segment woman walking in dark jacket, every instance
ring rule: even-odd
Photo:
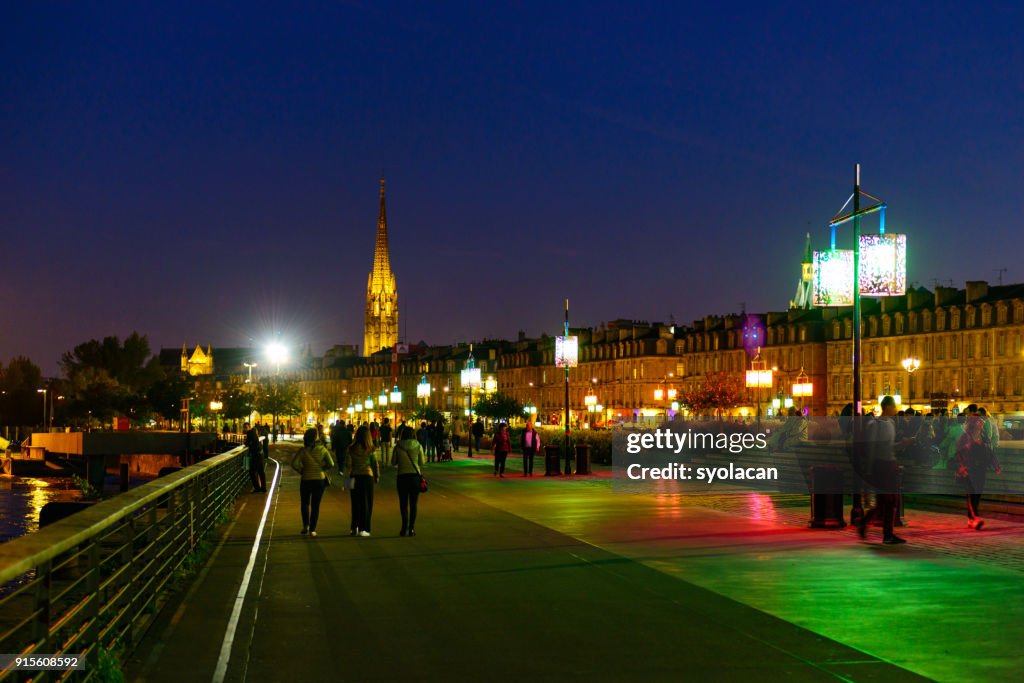
[[[369,426],[363,425],[357,431],[353,443],[349,448],[344,474],[346,481],[351,477],[352,483],[350,492],[351,498],[352,518],[350,535],[366,537],[371,536],[371,522],[373,503],[373,487],[379,480],[379,467]]]
[[[417,514],[417,506],[424,461],[424,453],[411,427],[406,426],[402,428],[399,441],[393,450],[392,460],[391,464],[397,467],[397,490],[399,499],[402,522],[400,536],[415,536],[415,525]]]
[[[318,441],[318,432],[316,428],[306,429],[303,439],[304,445],[295,454],[291,463],[292,468],[301,475],[300,492],[300,500],[302,523],[302,533],[315,538],[321,500],[328,481],[327,475],[334,467],[334,462],[328,449]]]
[[[495,476],[504,477],[504,473],[507,456],[511,450],[511,444],[506,424],[502,423],[497,426],[492,445],[492,450],[494,454],[494,472]]]
[[[957,442],[956,455],[958,466],[956,477],[966,488],[967,496],[968,527],[980,531],[985,523],[978,515],[982,493],[985,485],[988,468],[993,468],[997,474],[1001,474],[1001,468],[990,442],[984,432],[983,418],[972,416],[966,421],[966,432]]]

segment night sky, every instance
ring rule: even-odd
[[[1024,11],[1019,4],[891,3],[657,3],[261,3],[6,3],[0,23],[0,331],[0,363],[22,353],[53,374],[60,353],[87,339],[140,330],[157,347],[258,345],[275,335],[321,353],[334,343],[361,343],[366,279],[371,267],[381,170],[387,176],[389,229],[406,339],[436,343],[557,331],[565,296],[571,297],[574,324],[591,325],[622,317],[684,323],[711,313],[784,309],[795,290],[806,231],[818,247],[827,247],[826,223],[850,195],[854,162],[861,162],[863,189],[888,201],[887,228],[908,233],[911,282],[976,279],[1022,281],[1021,170],[1024,153]]]

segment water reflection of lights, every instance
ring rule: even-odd
[[[38,523],[39,515],[44,505],[50,501],[52,497],[49,491],[49,482],[39,479],[27,479],[26,482],[30,489],[28,500],[32,515]]]
[[[38,530],[40,512],[47,503],[58,501],[68,502],[80,499],[80,493],[71,480],[62,478],[52,479],[41,479],[26,477],[3,477],[0,481],[0,543],[15,537]]]

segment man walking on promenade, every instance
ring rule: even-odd
[[[340,474],[344,471],[345,462],[348,449],[352,442],[352,430],[351,425],[347,424],[345,420],[339,420],[336,424],[336,431],[332,430],[331,446],[334,452],[334,459]]]
[[[906,540],[895,535],[894,530],[898,492],[898,466],[895,455],[895,436],[896,430],[894,418],[897,412],[895,399],[891,396],[885,396],[881,403],[882,412],[880,417],[871,420],[865,431],[868,451],[870,458],[873,484],[876,489],[876,506],[869,509],[858,523],[858,532],[861,538],[865,538],[867,528],[877,516],[881,516],[883,528],[883,544],[904,544]],[[898,446],[903,447],[914,440],[905,438]]]
[[[474,440],[474,448],[478,451],[480,450],[481,440],[484,434],[484,426],[482,420],[478,417],[476,421],[473,423],[471,428],[472,432],[472,437]]]
[[[264,493],[267,491],[266,486],[265,463],[262,446],[258,430],[255,426],[250,427],[249,423],[244,423],[245,437],[245,445],[249,452],[249,472],[253,488],[253,493]]]
[[[391,462],[392,441],[393,429],[389,422],[389,418],[385,417],[379,429],[380,439],[380,445],[382,453],[381,465],[389,465]]]

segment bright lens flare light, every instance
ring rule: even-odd
[[[288,351],[281,343],[271,343],[267,348],[266,352],[269,360],[276,365],[285,364],[288,360]]]

